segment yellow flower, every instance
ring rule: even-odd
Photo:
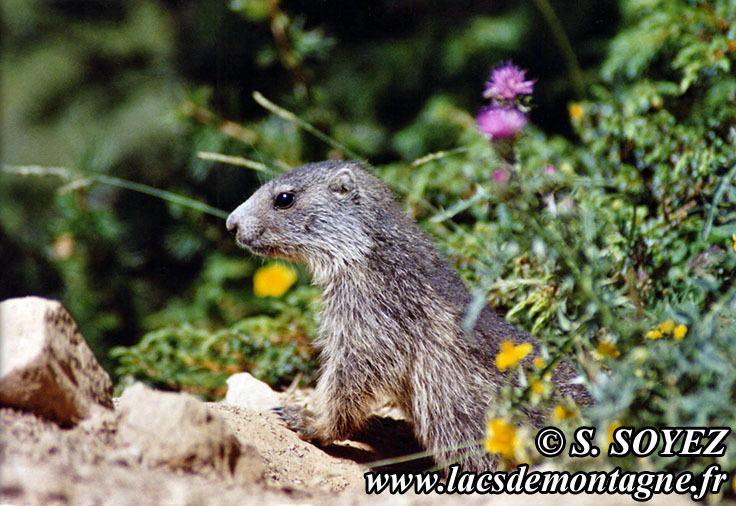
[[[613,435],[616,429],[617,429],[622,426],[623,426],[623,423],[619,420],[617,420],[609,424],[607,432],[608,436],[608,445],[610,446],[613,442]]]
[[[500,418],[495,418],[488,423],[486,437],[484,443],[485,447],[489,453],[498,453],[508,459],[513,459],[518,442],[515,427],[504,420]]]
[[[512,342],[507,340],[501,343],[501,349],[496,358],[496,365],[500,371],[504,371],[508,368],[516,365],[532,351],[532,345],[529,343],[524,343],[515,346]]]
[[[574,103],[569,106],[569,113],[570,117],[574,120],[579,120],[583,117],[584,113],[584,109],[581,105],[577,103]]]
[[[542,395],[544,392],[544,385],[542,381],[538,380],[533,380],[531,383],[531,391],[538,395]]]
[[[736,250],[736,234],[732,234],[733,248],[735,252]]]
[[[534,360],[534,366],[539,369],[543,369],[545,366],[546,365],[544,359],[541,357],[536,357]]]
[[[664,334],[670,334],[673,330],[675,326],[674,321],[670,319],[659,324],[658,329]]]
[[[615,344],[603,341],[602,341],[597,345],[596,351],[601,355],[605,357],[612,358],[618,358],[622,353],[616,348]]]
[[[675,340],[679,340],[683,339],[687,332],[688,328],[684,325],[680,324],[675,327],[673,332],[673,336]]]
[[[645,334],[645,338],[646,337],[650,339],[658,339],[663,337],[663,335],[661,331],[654,329],[655,330],[651,330]]]
[[[267,266],[259,268],[254,275],[253,280],[254,294],[259,297],[273,296],[278,297],[284,294],[297,280],[297,274],[293,269],[281,264],[272,264]]]
[[[575,416],[575,412],[569,409],[562,405],[559,404],[554,407],[553,416],[556,422],[560,422],[567,419],[573,419]]]

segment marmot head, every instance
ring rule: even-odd
[[[238,244],[259,255],[303,262],[307,265],[316,281],[337,269],[363,259],[370,251],[373,244],[366,222],[383,200],[394,201],[391,192],[385,185],[352,162],[322,162],[303,166],[265,184],[228,216],[226,227],[235,236]]]

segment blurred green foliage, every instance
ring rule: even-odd
[[[314,369],[309,344],[318,326],[318,294],[305,275],[282,297],[255,297],[251,277],[262,262],[238,250],[218,219],[168,201],[100,184],[88,175],[111,174],[231,210],[263,181],[301,163],[354,153],[373,162],[376,173],[401,194],[409,211],[431,235],[475,293],[475,308],[486,303],[545,342],[547,364],[571,352],[581,365],[581,378],[599,401],[584,417],[604,434],[613,422],[636,426],[734,424],[736,389],[730,350],[735,337],[736,217],[736,1],[634,0],[579,2],[551,1],[559,20],[544,18],[532,2],[389,2],[324,3],[235,0],[228,3],[200,0],[178,6],[149,2],[10,2],[1,5],[9,29],[1,66],[4,84],[3,164],[68,165],[80,176],[59,190],[59,180],[0,173],[0,258],[5,266],[0,297],[34,293],[62,298],[100,358],[123,384],[133,379],[214,398],[222,395],[226,376],[244,369],[275,385],[289,384],[299,372],[309,382]],[[512,146],[494,145],[477,132],[474,119],[491,66],[512,59],[537,80],[529,126]],[[498,403],[496,415],[524,418],[515,407],[523,397],[550,409],[558,402],[549,390],[533,396],[529,385],[544,375],[531,369]],[[682,469],[703,467],[703,459],[671,460],[611,462],[616,465]],[[646,333],[667,319],[688,327],[684,339],[647,339]],[[577,57],[575,73],[553,33],[553,23],[563,29]],[[201,151],[237,157],[253,170],[197,156]],[[304,121],[332,139],[327,144],[304,129]],[[736,468],[736,457],[731,450],[719,462],[727,469]],[[285,109],[263,108],[254,90]],[[510,171],[507,182],[494,177],[497,170]],[[48,26],[61,17],[64,29]]]
[[[313,377],[314,371],[309,338],[315,335],[315,290],[311,287],[302,286],[274,302],[270,310],[259,315],[242,318],[232,326],[217,330],[201,329],[188,324],[164,326],[158,330],[147,333],[135,347],[116,347],[110,354],[119,361],[118,371],[124,379],[117,387],[122,389],[133,381],[140,380],[160,388],[189,391],[208,399],[223,398],[226,392],[225,382],[230,375],[247,370],[256,377],[276,387],[288,387],[288,382],[300,377],[309,382]],[[237,305],[228,293],[220,301],[224,306],[228,300],[232,306]]]

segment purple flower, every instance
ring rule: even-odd
[[[510,138],[523,129],[527,123],[527,118],[525,114],[519,110],[514,108],[499,106],[492,106],[481,111],[477,118],[477,124],[478,128],[489,140]]]
[[[501,100],[512,100],[521,95],[528,95],[532,94],[535,80],[525,80],[525,75],[526,71],[520,69],[510,62],[505,65],[497,68],[492,71],[491,80],[485,83],[486,88],[483,94],[483,98],[493,98]]]
[[[492,175],[492,179],[494,183],[499,184],[503,184],[510,180],[510,174],[507,170],[501,169],[496,169]]]
[[[556,172],[556,168],[551,164],[547,164],[544,168],[544,173],[547,175],[554,175]]]

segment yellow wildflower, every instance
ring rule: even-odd
[[[735,252],[736,250],[736,234],[732,234],[733,248]]]
[[[536,357],[534,360],[534,366],[539,369],[543,369],[544,368],[546,364],[543,358],[541,357]]]
[[[533,380],[530,385],[532,392],[538,395],[542,395],[544,392],[544,385],[542,381],[540,380]]]
[[[556,422],[560,422],[567,419],[573,419],[575,416],[575,412],[562,405],[559,404],[554,407],[553,416]]]
[[[501,349],[496,358],[496,365],[500,371],[504,371],[508,368],[516,365],[532,351],[532,345],[529,343],[524,343],[515,346],[512,342],[507,340],[501,343]]]
[[[570,117],[574,120],[579,120],[583,117],[584,113],[584,109],[581,105],[577,103],[574,103],[569,106],[569,113]]]
[[[515,427],[504,420],[500,418],[495,418],[488,423],[484,445],[489,453],[498,453],[508,459],[513,459],[518,442]]]
[[[617,429],[622,426],[623,426],[623,423],[619,420],[617,420],[609,424],[607,432],[608,436],[608,445],[610,446],[613,442],[613,435],[616,429]]]
[[[659,324],[658,329],[664,334],[670,334],[673,330],[675,326],[674,321],[670,319]]]
[[[688,328],[684,325],[680,324],[675,327],[673,332],[673,336],[675,340],[679,340],[683,339],[687,332]]]
[[[597,345],[596,351],[601,355],[605,357],[612,358],[618,358],[622,353],[616,348],[615,344],[603,341],[602,341]]]
[[[273,296],[278,297],[284,294],[297,280],[297,274],[293,269],[281,264],[272,264],[267,266],[259,268],[254,275],[253,280],[254,294],[259,297]]]
[[[650,339],[658,339],[663,337],[663,335],[661,331],[656,329],[652,330],[651,330],[645,334],[645,338],[646,337]]]

